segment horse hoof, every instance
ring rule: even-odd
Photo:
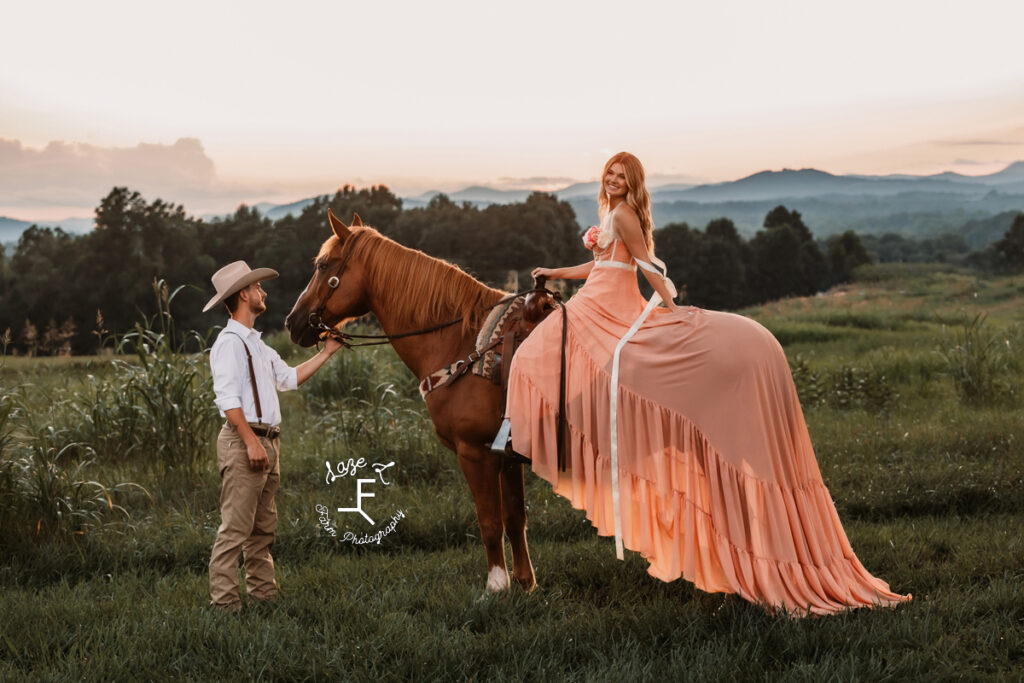
[[[513,577],[513,580],[517,586],[527,593],[531,593],[536,587],[535,576],[530,576],[526,578]]]

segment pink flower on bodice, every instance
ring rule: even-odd
[[[597,247],[599,235],[599,227],[595,225],[591,225],[583,236],[583,245],[589,250],[593,250]]]

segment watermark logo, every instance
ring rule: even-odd
[[[316,505],[319,526],[327,534],[342,541],[360,545],[367,544],[380,544],[381,540],[395,530],[400,520],[406,518],[403,510],[392,510],[384,520],[379,513],[380,505],[363,503],[368,499],[378,499],[378,493],[391,485],[387,471],[395,462],[368,464],[364,458],[351,458],[336,463],[326,462],[326,484],[336,490],[347,505],[333,508],[321,503]],[[339,531],[339,525],[348,526],[352,524],[361,525],[362,529]],[[332,518],[332,512],[339,515],[337,525]],[[378,528],[377,519],[383,520]]]

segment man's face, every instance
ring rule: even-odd
[[[246,288],[247,300],[247,304],[250,310],[254,315],[258,315],[266,311],[266,306],[265,302],[267,295],[258,281]]]

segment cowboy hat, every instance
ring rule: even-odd
[[[267,268],[250,269],[246,262],[240,260],[223,267],[214,274],[211,279],[217,293],[203,308],[204,313],[233,294],[252,284],[263,280],[275,278],[279,275],[277,271]]]

